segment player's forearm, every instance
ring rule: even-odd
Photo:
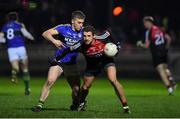
[[[81,49],[81,47],[84,42],[83,40],[82,40],[78,42],[72,46],[70,46],[70,50],[72,51],[77,50],[75,51],[80,51]]]
[[[147,45],[149,44],[145,43],[141,42],[143,41],[137,41],[136,45],[139,47],[145,48],[149,48],[148,47]]]
[[[31,40],[34,40],[34,37],[24,28],[22,28],[21,31],[23,35],[27,38]]]
[[[103,34],[99,35],[95,35],[95,38],[98,39],[102,39],[103,40],[110,36],[110,32],[109,31],[105,31]]]
[[[144,48],[148,48],[149,47],[145,44],[141,44],[140,47]]]
[[[5,43],[6,41],[6,39],[4,37],[4,33],[2,32],[0,32],[0,43]]]
[[[47,40],[54,44],[54,43],[56,40],[48,30],[44,32],[43,32],[42,36]]]
[[[172,40],[170,36],[167,34],[164,35],[164,36],[167,42],[167,47],[169,48]]]

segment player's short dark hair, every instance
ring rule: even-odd
[[[86,18],[85,14],[81,11],[79,10],[77,10],[73,12],[72,13],[71,19],[79,18],[80,19],[85,19]]]
[[[18,13],[16,12],[9,12],[7,15],[8,20],[18,20]]]
[[[90,25],[88,25],[83,28],[83,32],[92,32],[93,36],[96,32],[96,31],[94,27]]]
[[[154,23],[154,18],[151,16],[145,16],[143,19],[143,21],[148,21],[152,23]]]

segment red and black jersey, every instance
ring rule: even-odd
[[[104,53],[105,41],[100,40],[98,39],[94,39],[94,40],[90,45],[82,44],[81,49],[81,54],[82,52],[85,57],[87,65],[87,69],[97,69],[108,64],[109,63],[113,63],[113,58],[109,57],[107,57]]]
[[[148,40],[150,44],[150,48],[152,56],[153,63],[154,67],[155,67],[162,63],[167,63],[167,51],[168,51],[166,47],[166,41],[164,35],[164,34],[157,26],[153,26],[151,29],[146,32],[146,40]]]
[[[104,53],[105,42],[104,42],[100,40],[94,39],[94,40],[91,44],[87,45],[83,44],[81,50],[82,53],[87,57],[92,58],[96,58],[101,57]]]
[[[166,41],[164,37],[164,33],[156,26],[154,25],[150,30],[146,31],[146,40],[149,40],[150,44],[150,46],[151,50],[155,50],[159,49],[166,48]]]

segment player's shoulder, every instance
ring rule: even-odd
[[[56,28],[60,28],[58,27],[65,28],[70,28],[72,26],[69,24],[60,24],[56,26],[54,27]]]
[[[154,25],[152,28],[153,31],[161,31],[159,27]]]
[[[162,32],[158,26],[153,26],[151,30],[152,35],[153,34],[160,33]]]
[[[25,26],[22,22],[16,21],[15,20],[15,24],[22,27],[26,27]]]
[[[7,22],[2,25],[2,30],[4,30],[8,28],[13,26],[12,22]]]

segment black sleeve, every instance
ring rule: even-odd
[[[107,31],[105,31],[101,34],[96,35],[95,38],[100,40],[104,40],[110,36],[110,32],[106,30]]]
[[[117,45],[118,49],[122,48],[121,47],[120,41],[118,41],[115,35],[110,28],[108,28],[105,30],[106,31],[101,34],[103,35],[98,35],[94,38],[99,39],[100,39],[106,42],[111,42]]]
[[[84,43],[84,41],[82,40],[78,42],[72,46],[70,46],[70,50],[73,51],[75,50],[79,52],[81,49],[81,47]]]
[[[56,61],[60,60],[62,58],[68,54],[70,51],[71,53],[70,47],[66,49],[60,54],[55,57]]]
[[[116,44],[119,42],[116,37],[115,35],[112,31],[112,30],[108,28],[107,30],[110,34],[110,36],[108,37],[110,40],[112,42]]]
[[[72,46],[71,46],[66,49],[60,54],[58,56],[57,55],[55,59],[58,61],[59,60],[65,56],[70,52],[77,51],[77,52],[81,52],[81,45],[84,43],[82,39],[80,42],[78,42]]]

